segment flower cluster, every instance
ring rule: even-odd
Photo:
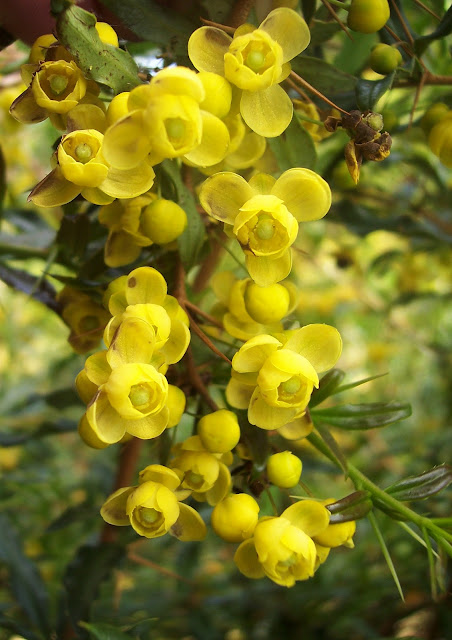
[[[160,273],[149,267],[141,267],[112,282],[107,295],[108,307],[112,316],[104,331],[104,339],[107,349],[91,355],[77,378],[78,393],[88,406],[79,426],[79,432],[84,441],[92,447],[101,448],[120,441],[127,435],[145,439],[155,438],[167,428],[177,424],[185,407],[185,397],[181,390],[168,384],[165,374],[169,365],[176,363],[182,358],[188,346],[190,338],[187,316],[176,300],[167,294],[167,285]]]

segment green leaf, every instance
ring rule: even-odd
[[[74,506],[71,506],[64,510],[63,513],[50,523],[46,530],[47,533],[57,531],[65,528],[76,522],[80,523],[80,522],[94,519],[94,518],[98,519],[99,514],[99,510],[98,506],[95,507],[85,502]]]
[[[37,439],[49,435],[61,434],[77,431],[77,422],[63,418],[55,421],[44,421],[39,427],[33,431],[21,432],[15,428],[14,433],[0,433],[0,446],[5,447],[10,447],[19,445],[31,440]]]
[[[41,277],[35,277],[27,272],[10,267],[0,263],[0,279],[8,285],[16,290],[24,292],[45,305],[55,312],[59,313],[59,305],[55,299],[56,293],[53,287],[45,280]]]
[[[442,464],[431,469],[419,475],[406,478],[388,487],[385,491],[395,498],[400,501],[406,501],[424,499],[438,493],[452,483],[452,467],[446,464]]]
[[[58,15],[56,26],[58,39],[70,52],[74,57],[78,65],[87,76],[97,82],[112,88],[115,93],[127,91],[140,84],[137,67],[133,59],[127,52],[116,47],[102,42],[95,28],[96,16],[74,5],[71,6]]]
[[[6,176],[6,164],[3,152],[0,145],[0,221],[2,217],[3,205],[7,189]]]
[[[395,72],[394,72],[380,80],[372,81],[363,79],[359,79],[356,85],[355,92],[356,90],[356,98],[358,106],[362,111],[371,110],[384,93],[390,89],[394,80]]]
[[[334,426],[349,430],[363,430],[386,426],[411,416],[411,407],[409,404],[395,403],[370,403],[368,404],[347,404],[321,410],[312,410],[312,416],[316,419]]]
[[[188,270],[197,263],[204,242],[205,234],[205,228],[202,220],[197,208],[194,196],[184,183],[181,174],[181,169],[177,161],[167,160],[160,164],[160,169],[163,173],[170,181],[175,191],[175,199],[179,205],[183,208],[187,215],[188,223],[184,232],[178,239],[179,251],[183,265]],[[182,170],[190,171],[189,167]]]
[[[301,124],[295,115],[290,124],[284,132],[278,137],[268,139],[269,145],[276,158],[280,171],[283,172],[294,167],[300,167],[313,169],[316,161],[316,152],[314,143],[310,135]]]
[[[292,69],[315,88],[328,96],[333,96],[354,91],[357,80],[353,76],[338,69],[332,65],[318,58],[307,56],[299,55],[291,61]]]
[[[415,39],[414,44],[414,50],[417,55],[421,55],[430,44],[435,40],[448,36],[452,31],[452,7],[450,7],[444,15],[437,27],[432,33]]]
[[[394,565],[380,529],[374,515],[371,511],[368,515],[368,518],[374,531],[378,541],[382,550],[383,555],[386,561],[400,596],[403,602],[405,601],[404,596],[398,576]]]
[[[322,377],[319,383],[319,388],[313,391],[309,404],[310,409],[316,406],[322,402],[328,397],[334,393],[338,386],[345,376],[345,372],[339,369],[333,369]]]
[[[87,215],[77,214],[65,215],[62,219],[56,238],[56,242],[65,255],[70,255],[72,259],[79,260],[83,258],[87,244],[89,240],[90,228],[90,223]]]
[[[130,640],[131,636],[121,631],[117,628],[112,626],[113,625],[103,623],[89,624],[85,622],[79,622],[79,626],[80,626],[86,629],[90,632],[92,638],[96,640]]]
[[[123,547],[115,543],[101,544],[80,547],[73,559],[67,567],[63,580],[65,591],[67,608],[72,624],[75,630],[80,620],[89,620],[91,607],[97,596],[102,582],[107,579],[111,572],[124,556],[125,552]],[[60,621],[62,626],[66,626],[68,620],[64,619]]]
[[[371,376],[365,378],[357,381],[339,386],[335,388],[332,394],[337,394],[342,392],[359,386],[368,382],[385,376],[387,373],[378,374]]]
[[[188,59],[187,54],[187,43],[192,32],[201,25],[197,19],[191,20],[178,12],[164,7],[160,3],[153,0],[136,0],[132,3],[121,0],[101,0],[102,4],[112,11],[127,27],[143,40],[149,41],[164,48],[169,48],[176,54]]]
[[[326,506],[331,513],[330,524],[334,524],[343,522],[352,521],[365,517],[373,507],[370,491],[360,490],[352,493],[344,498]]]
[[[341,26],[336,21],[326,22],[314,20],[312,26],[310,30],[311,34],[310,46],[316,46],[328,40],[334,36],[337,32],[341,30]]]
[[[9,519],[5,514],[0,514],[0,559],[9,568],[11,589],[23,611],[31,623],[36,626],[46,638],[51,637],[51,629],[48,617],[48,595],[43,581],[34,563],[24,555],[18,541],[18,536]]]

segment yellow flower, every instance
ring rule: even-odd
[[[108,204],[115,198],[133,198],[149,190],[153,183],[155,175],[149,161],[143,160],[140,165],[133,170],[120,170],[112,168],[106,161],[103,154],[103,135],[95,129],[85,129],[74,131],[63,137],[57,151],[58,164],[54,170],[49,174],[32,190],[29,199],[38,206],[49,207],[59,206],[72,200],[81,193],[84,198],[95,204]]]
[[[202,166],[212,165],[221,161],[227,153],[229,144],[229,133],[225,124],[215,115],[201,108],[201,104],[205,98],[203,83],[195,72],[185,67],[171,67],[159,71],[152,79],[149,85],[141,85],[132,90],[127,99],[127,114],[112,124],[106,132],[104,150],[107,161],[113,166],[119,169],[132,169],[146,158],[154,165],[166,158],[174,158],[183,156],[191,163]]]
[[[228,468],[221,460],[220,455],[209,452],[203,446],[199,436],[193,436],[176,449],[176,457],[171,460],[170,464],[172,469],[183,472],[184,476],[180,487],[191,491],[194,498],[199,501],[207,501],[210,505],[214,505],[221,501],[228,493],[230,489],[231,479]]]
[[[298,231],[298,222],[316,220],[323,217],[327,212],[331,203],[331,192],[327,183],[316,173],[308,169],[294,168],[283,173],[277,180],[266,174],[256,174],[248,183],[243,177],[231,172],[220,172],[210,177],[203,183],[200,193],[200,202],[208,214],[224,223],[226,231],[237,238],[245,254],[246,265],[251,278],[260,286],[267,286],[283,280],[291,270],[292,260],[290,248],[296,238]]]
[[[247,125],[258,134],[267,137],[279,136],[287,127],[292,117],[293,109],[291,100],[279,85],[290,73],[290,60],[300,53],[308,46],[310,39],[309,30],[305,22],[297,12],[282,6],[270,12],[257,30],[249,24],[239,27],[232,38],[219,29],[212,27],[202,27],[193,33],[188,44],[188,52],[193,65],[200,71],[208,71],[223,75],[233,84],[242,90],[240,105],[240,112]]]
[[[204,447],[209,451],[213,453],[225,453],[232,450],[237,444],[240,438],[240,429],[236,414],[227,410],[221,409],[202,417],[199,421],[197,427],[198,434]]]
[[[283,488],[290,488],[295,486],[299,481],[302,469],[302,463],[299,457],[288,451],[283,451],[269,456],[267,463],[267,473],[269,481],[276,486]]]
[[[206,528],[202,519],[196,511],[187,505],[180,503],[174,491],[177,486],[178,478],[171,470],[159,465],[153,465],[143,471],[149,475],[163,480],[163,482],[156,480],[142,480],[138,486],[119,489],[108,498],[101,509],[101,514],[105,521],[116,526],[125,526],[130,524],[139,535],[149,538],[160,537],[168,533],[184,541],[202,540],[206,534]],[[171,482],[172,476],[175,476],[175,481]]]
[[[11,105],[10,114],[22,123],[32,123],[42,121],[50,114],[66,114],[82,100],[87,90],[87,83],[81,71],[73,61],[58,60],[58,61],[41,62],[32,77],[31,84]]]
[[[71,330],[71,332],[68,340],[75,352],[81,354],[91,350],[97,346],[101,339],[103,330],[109,319],[109,315],[102,306],[93,301],[89,296],[80,291],[68,287],[64,287],[57,296],[57,300],[62,306],[61,314],[64,321]]]
[[[226,390],[226,397],[231,406],[242,409],[248,408],[248,421],[261,428],[270,430],[277,429],[289,424],[293,427],[299,422],[301,432],[300,437],[306,434],[306,425],[302,418],[311,396],[314,387],[318,387],[318,374],[333,367],[342,352],[342,341],[336,329],[328,325],[312,324],[291,332],[290,337],[284,344],[277,339],[267,335],[261,335],[247,341],[235,355],[232,362],[232,377]]]
[[[317,502],[309,500],[305,500],[294,504],[284,511],[280,517],[264,518],[257,523],[253,537],[243,542],[237,550],[234,559],[240,571],[246,576],[252,578],[259,578],[265,575],[281,586],[292,587],[296,581],[305,580],[313,576],[316,566],[317,551],[312,537],[327,528],[329,520],[329,513],[325,507]]]

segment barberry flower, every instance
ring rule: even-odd
[[[202,27],[196,30],[190,38],[188,45],[189,56],[196,69],[216,73],[223,76],[242,91],[240,102],[240,112],[247,125],[260,136],[273,137],[280,135],[287,127],[292,117],[293,109],[290,98],[279,85],[290,73],[290,60],[300,53],[308,46],[310,39],[310,32],[305,22],[298,13],[284,6],[271,11],[266,18],[257,29],[247,24],[238,28],[232,38],[220,29],[213,27]]]

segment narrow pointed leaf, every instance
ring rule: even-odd
[[[409,477],[394,484],[387,488],[385,491],[398,500],[404,501],[424,499],[437,493],[448,486],[452,483],[452,467],[446,464],[442,464],[417,476]]]
[[[347,430],[364,430],[383,427],[404,419],[411,415],[411,406],[408,404],[394,403],[371,403],[367,404],[347,404],[320,410],[312,410],[312,417],[322,422]]]
[[[386,561],[391,574],[395,583],[400,596],[403,602],[405,601],[404,595],[401,586],[395,567],[392,560],[388,549],[374,514],[371,511],[368,515],[369,520],[374,531],[381,548],[384,557]]]
[[[356,86],[356,96],[358,107],[363,111],[372,110],[374,106],[381,97],[385,93],[391,88],[396,73],[394,72],[380,80],[374,81],[359,79]]]
[[[331,395],[338,392],[338,386],[345,376],[345,372],[339,369],[333,369],[322,377],[319,384],[319,388],[314,390],[311,396],[309,407],[312,408],[318,405]]]
[[[79,625],[90,632],[91,638],[98,640],[129,640],[133,637],[112,626],[112,625],[103,623],[89,624],[85,622],[80,622]]]

